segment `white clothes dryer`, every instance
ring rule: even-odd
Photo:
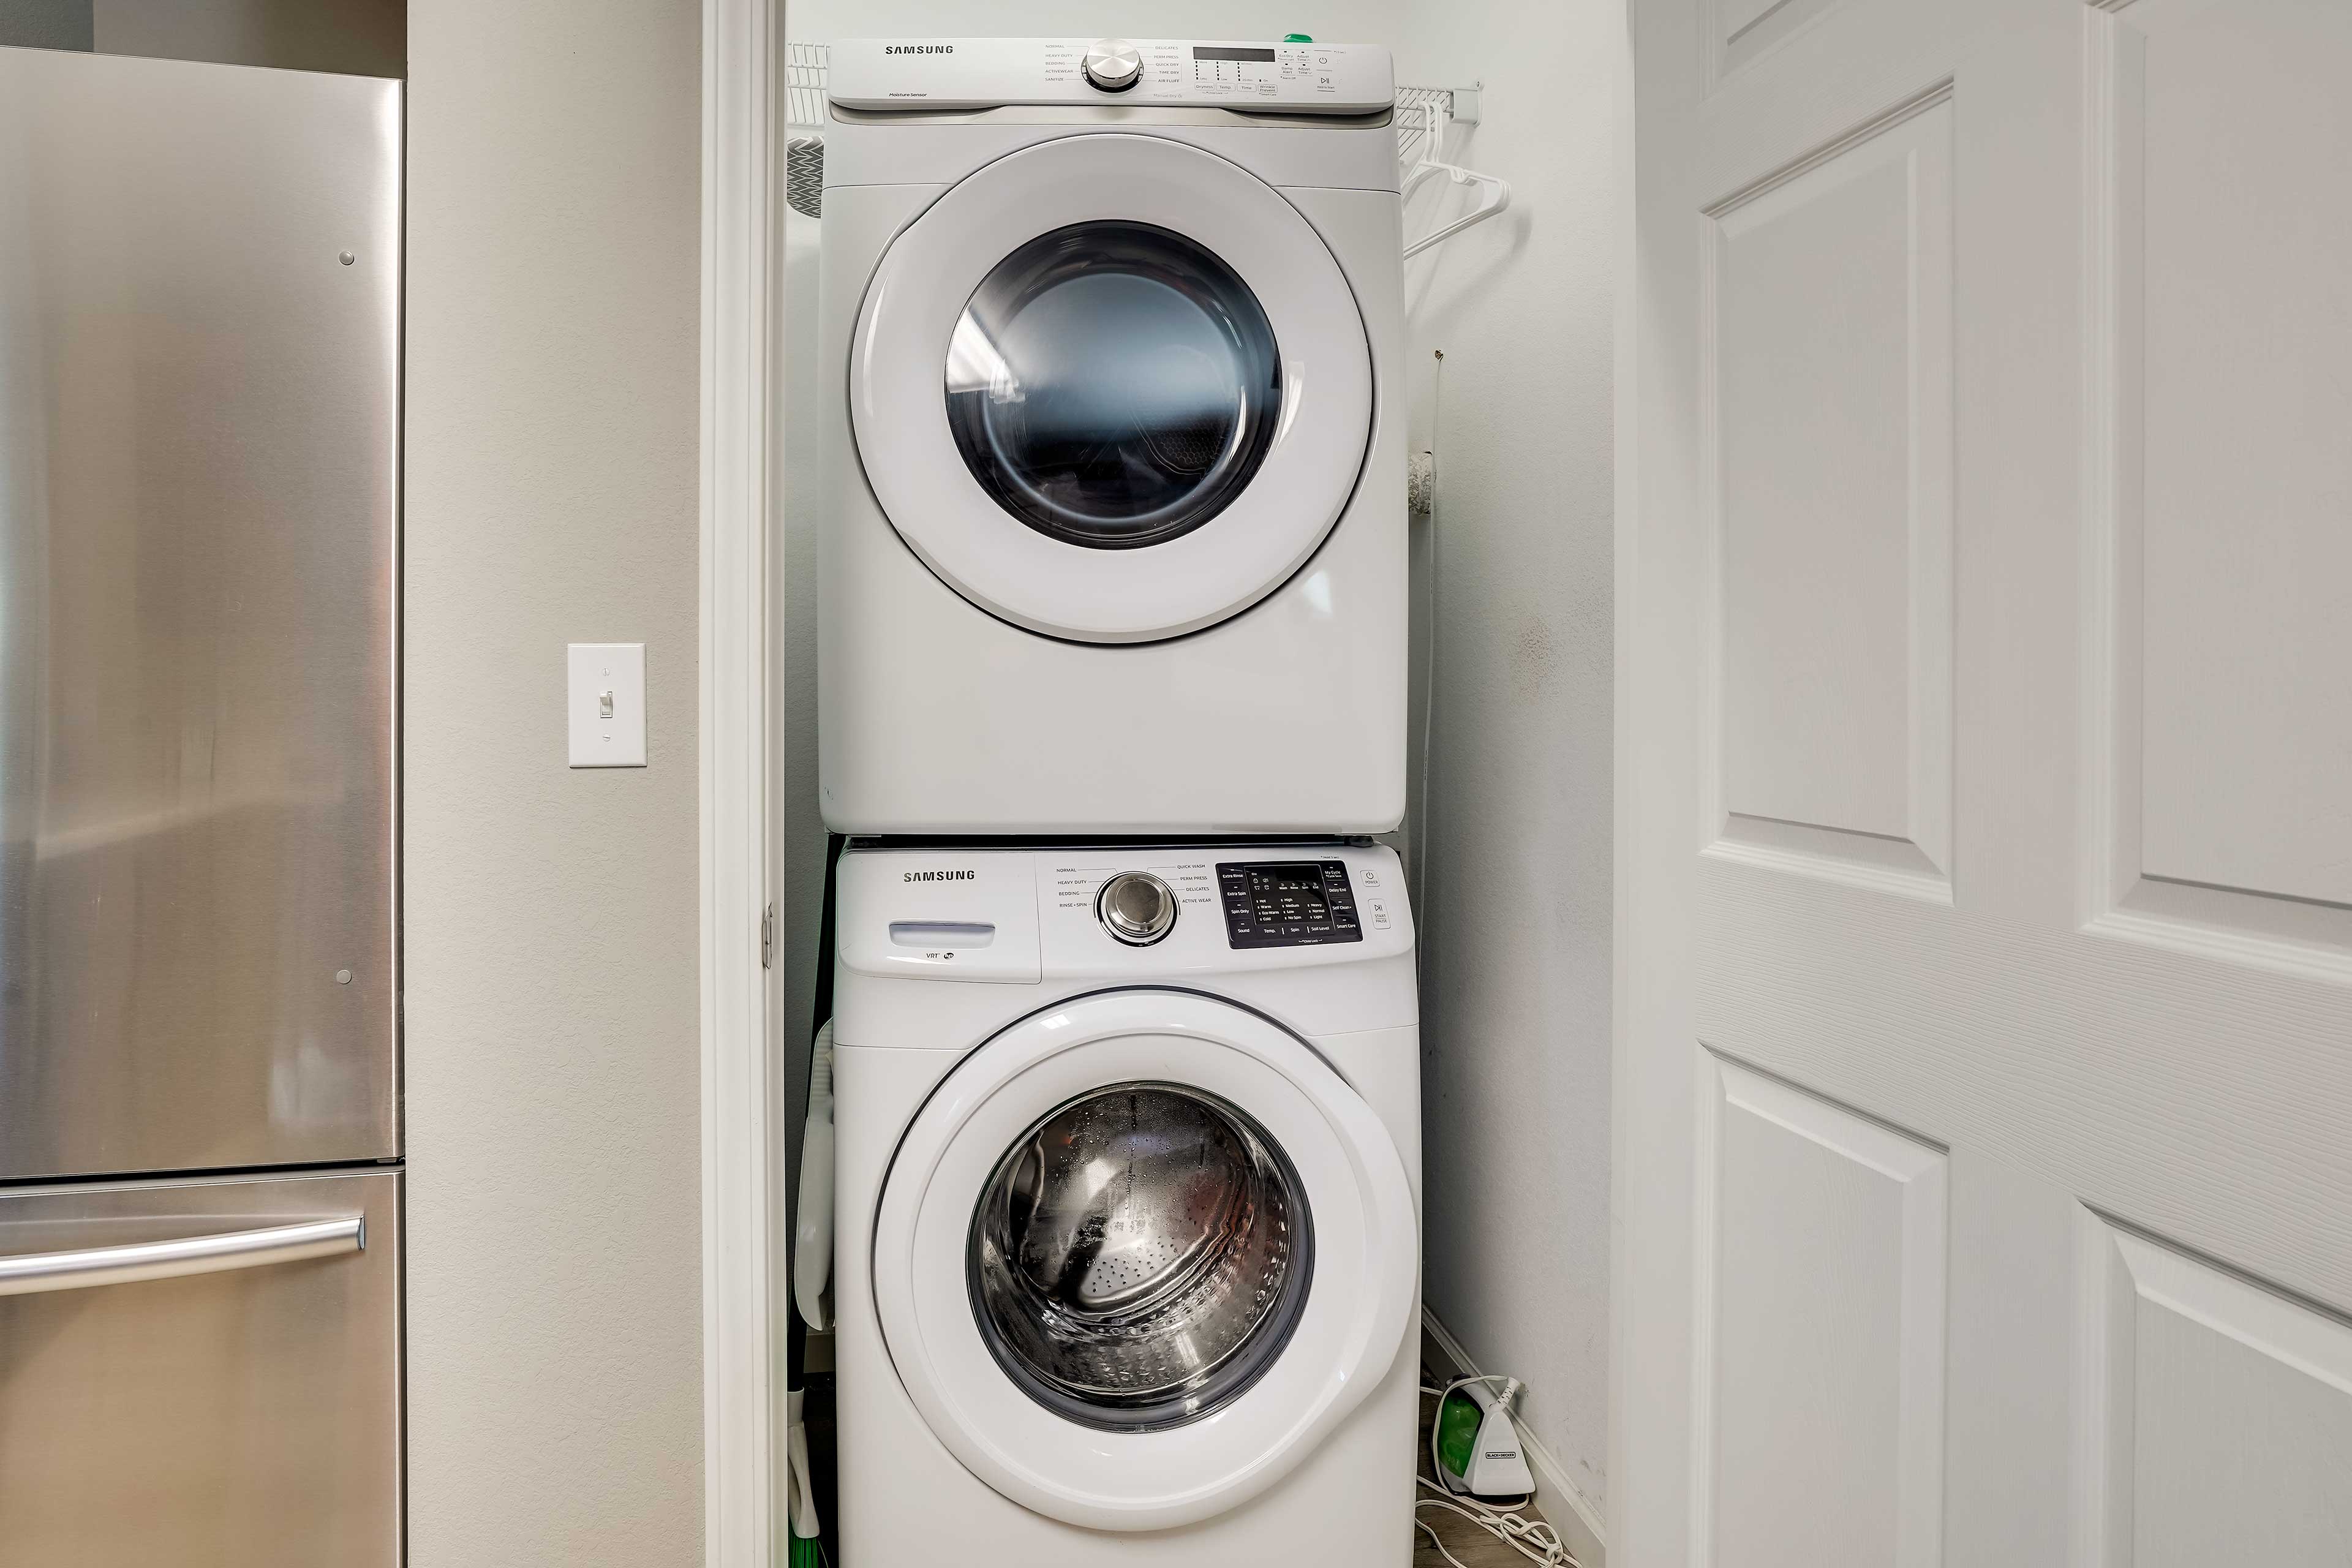
[[[1419,1066],[1412,938],[1395,856],[1384,847],[1325,840],[1225,848],[848,849],[839,866],[834,1053],[839,1506],[845,1568],[955,1561],[977,1568],[1095,1568],[1128,1564],[1406,1564],[1412,1557],[1418,1361]]]
[[[821,272],[827,502],[822,526],[820,805],[842,833],[1023,835],[1387,831],[1401,819],[1404,794],[1407,576],[1401,237],[1390,59],[1383,49],[1332,46],[956,39],[845,42],[831,49]]]

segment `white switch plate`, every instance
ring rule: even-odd
[[[568,667],[569,759],[571,767],[641,767],[646,765],[644,659],[643,643],[569,644]],[[604,704],[608,693],[611,700],[611,717],[604,716]]]

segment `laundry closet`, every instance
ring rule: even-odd
[[[1262,17],[1029,6],[978,38],[943,6],[801,7],[789,15],[782,688],[782,1016],[796,1127],[795,1349],[806,1524],[852,1564],[898,1562],[959,1520],[1004,1562],[1408,1560],[1416,1521],[1482,1510],[1475,1495],[1537,1492],[1555,1560],[1598,1560],[1605,1431],[1610,579],[1608,79],[1606,16],[1528,36],[1517,19],[1355,7],[1267,37]],[[1476,1448],[1518,1463],[1516,1486],[1464,1472]]]

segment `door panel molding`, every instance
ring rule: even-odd
[[[1947,1152],[1877,1121],[1701,1047],[1698,1052],[1691,1558],[1696,1563],[1892,1563],[1898,1568],[1929,1568],[1942,1558],[1947,1215]]]
[[[1703,210],[1698,249],[1700,488],[1706,503],[1700,840],[1706,856],[1950,904],[1955,666],[1952,79],[1948,78]],[[1855,510],[1819,505],[1823,494],[1857,494]]]
[[[2184,10],[2145,0],[2126,17],[2095,7],[2084,12],[2084,275],[2082,660],[2083,725],[2080,924],[2086,932],[2335,983],[2352,983],[2352,907],[2295,889],[2252,887],[2155,872],[2147,856],[2148,745],[2147,409],[2147,58],[2149,22],[2179,21]],[[2258,769],[2263,760],[2220,744],[2192,765],[2215,772]]]
[[[2281,1563],[2325,1561],[2342,1549],[2342,1521],[2352,1515],[2352,1324],[2229,1268],[2176,1249],[2086,1208],[2077,1215],[2078,1317],[2074,1568],[2127,1568],[2227,1560]]]

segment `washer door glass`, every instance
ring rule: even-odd
[[[1054,539],[1093,549],[1127,549],[1173,540],[1213,518],[1248,484],[1265,458],[1278,427],[1283,388],[1276,341],[1264,308],[1232,268],[1202,246],[1171,230],[1133,221],[1093,221],[1061,227],[1024,244],[993,268],[970,299],[951,335],[945,376],[949,424],[964,463],[992,498],[1021,521]]]
[[[974,1212],[968,1249],[969,1287],[981,1333],[999,1364],[1031,1398],[1069,1419],[1097,1428],[1135,1432],[1175,1426],[1208,1415],[1243,1394],[1278,1357],[1305,1306],[1313,1264],[1312,1221],[1297,1174],[1273,1139],[1249,1116],[1215,1097],[1167,1083],[1134,1082],[1105,1087],[1066,1103],[1034,1124],[1002,1158]]]

